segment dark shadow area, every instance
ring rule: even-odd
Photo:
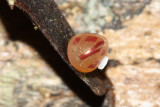
[[[6,28],[11,40],[16,41],[18,40],[28,44],[29,45],[35,49],[41,56],[55,71],[62,79],[67,85],[68,87],[74,91],[77,95],[78,96],[89,105],[92,107],[101,107],[103,104],[105,97],[106,96],[97,96],[90,90],[88,86],[79,79],[75,74],[67,65],[61,58],[48,41],[39,30],[34,30],[34,28],[33,24],[28,16],[28,15],[16,7],[12,10],[11,11],[5,0],[0,0],[0,16],[2,20],[2,21]]]

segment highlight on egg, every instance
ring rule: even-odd
[[[108,61],[107,52],[108,54],[108,49],[109,47],[108,42],[106,38],[98,34],[94,33],[81,33],[83,34],[78,34],[72,37],[68,44],[67,53],[69,62],[71,63],[74,68],[80,72],[86,73],[91,72],[98,68],[99,69],[104,69]]]

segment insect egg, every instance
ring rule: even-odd
[[[107,54],[108,50],[108,42],[106,38],[98,34],[92,33],[83,33],[81,34],[80,34],[73,36],[69,42],[67,50],[67,53],[69,61],[75,69],[79,71],[80,72],[86,73],[94,71],[98,66],[99,69],[103,69],[105,66],[108,60]]]

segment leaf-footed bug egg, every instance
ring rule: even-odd
[[[67,53],[69,61],[75,69],[76,69],[80,72],[86,73],[91,72],[97,68],[98,67],[99,69],[103,69],[107,63],[108,59],[107,55],[108,49],[109,47],[108,42],[106,38],[98,34],[92,33],[81,33],[83,34],[78,34],[72,37],[68,44]]]

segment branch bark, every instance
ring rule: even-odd
[[[62,58],[68,65],[77,75],[77,76],[87,84],[96,95],[104,95],[107,91],[108,90],[112,90],[112,85],[110,81],[105,75],[103,71],[96,70],[90,73],[85,74],[83,73],[78,72],[69,62],[67,56],[67,46],[69,41],[71,37],[75,35],[72,29],[65,18],[62,14],[54,0],[16,0],[14,5],[26,12],[31,18],[33,22],[37,25],[39,29],[49,41],[54,48],[59,54]]]

